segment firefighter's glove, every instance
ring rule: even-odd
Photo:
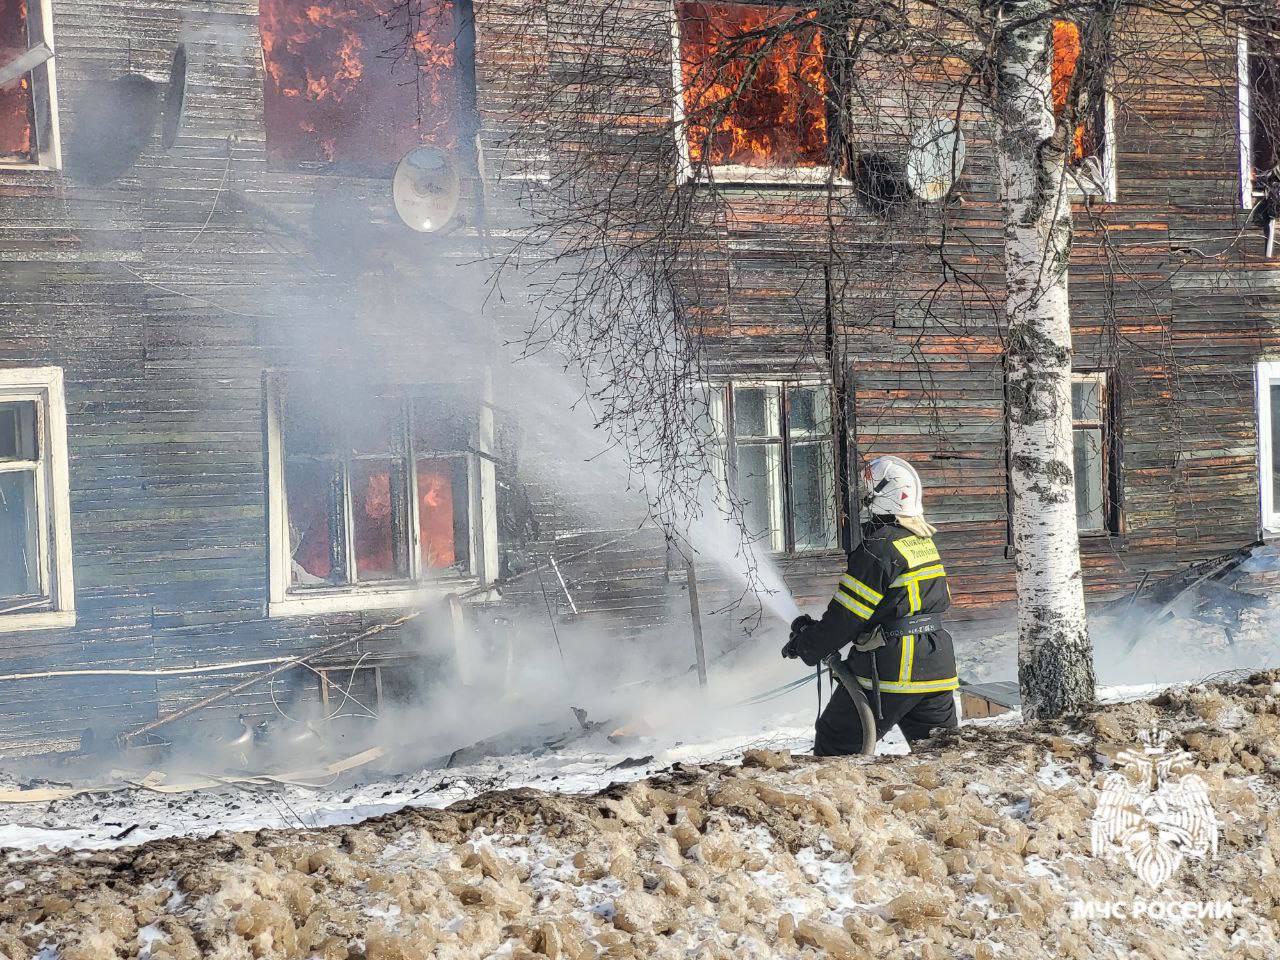
[[[782,650],[782,657],[787,658],[800,658],[810,665],[815,665],[804,658],[801,652],[799,641],[802,635],[807,628],[816,622],[813,617],[803,613],[793,621],[791,625],[789,640]]]

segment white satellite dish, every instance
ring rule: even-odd
[[[453,217],[459,201],[460,183],[456,169],[450,157],[439,149],[424,146],[414,149],[404,156],[397,166],[392,185],[394,205],[403,222],[412,229],[421,232],[432,232],[442,229]]]
[[[912,192],[918,199],[928,202],[940,200],[948,194],[962,170],[965,158],[965,143],[963,135],[951,119],[937,119],[926,123],[913,134],[906,165],[906,180]]]

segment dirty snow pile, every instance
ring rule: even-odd
[[[750,751],[741,765],[693,764],[584,797],[521,790],[486,794],[442,810],[411,808],[357,825],[164,839],[133,848],[79,852],[11,851],[0,874],[0,956],[14,960],[317,958],[324,960],[413,960],[417,958],[686,958],[801,957],[995,960],[1028,957],[1272,958],[1280,954],[1280,671],[1231,686],[1171,690],[1151,703],[1116,704],[1068,724],[969,728],[905,756],[820,761],[779,751]],[[1089,838],[1100,776],[1152,726],[1163,729],[1194,758],[1221,826],[1217,856],[1186,863],[1156,891],[1124,862],[1090,855]],[[1230,917],[1093,919],[1074,915],[1074,901],[1155,901],[1230,901]]]

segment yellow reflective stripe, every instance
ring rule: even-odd
[[[868,601],[872,604],[877,604],[884,598],[882,594],[874,590],[861,581],[846,574],[840,577],[840,583],[847,591]]]
[[[918,582],[912,582],[907,585],[909,602],[909,613],[917,613],[921,608],[922,604],[920,592],[920,587]]]
[[[942,564],[932,564],[934,565],[903,573],[892,582],[891,586],[898,587],[906,586],[911,583],[917,583],[921,581],[946,576],[945,570]]]
[[[882,692],[895,693],[927,693],[948,691],[958,689],[959,685],[958,676],[940,680],[897,682],[881,682],[879,686]],[[857,676],[858,684],[868,690],[873,689],[872,680]]]
[[[869,619],[874,615],[874,610],[838,590],[837,590],[833,598],[837,602],[856,615],[865,620]]]
[[[910,681],[913,667],[915,635],[905,635],[901,641],[902,649],[900,661],[899,681]]]

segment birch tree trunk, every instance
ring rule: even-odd
[[[1018,619],[1019,679],[1024,715],[1031,718],[1053,717],[1085,706],[1094,700],[1094,674],[1084,606],[1075,504],[1071,399],[1072,347],[1067,283],[1072,234],[1070,197],[1063,173],[1070,133],[1057,129],[1052,108],[1048,3],[1041,0],[1007,0],[1001,12],[1005,22],[1030,20],[1028,27],[1004,32],[996,54],[997,77],[998,151],[1004,203],[1004,242],[1006,281],[1008,407]]]

